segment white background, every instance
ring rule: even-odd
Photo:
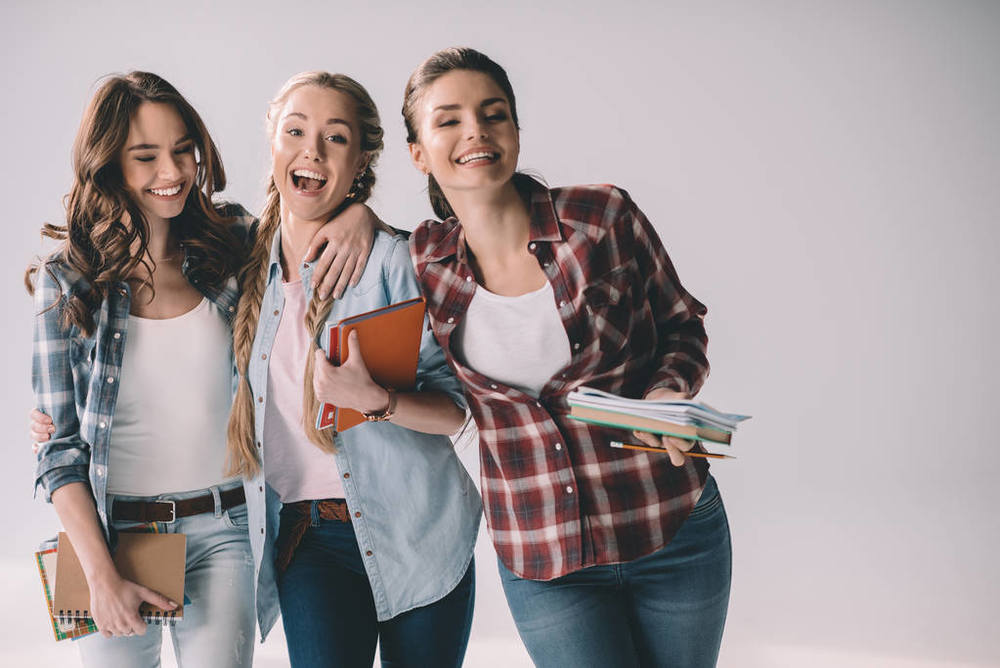
[[[58,527],[53,511],[31,498],[34,463],[25,432],[29,395],[31,303],[20,284],[24,265],[41,248],[37,231],[44,221],[62,222],[61,196],[70,189],[69,149],[85,104],[101,74],[141,67],[165,75],[199,109],[222,151],[231,185],[224,194],[256,210],[262,201],[267,151],[263,120],[266,102],[288,76],[304,69],[343,71],[365,83],[380,107],[387,137],[373,206],[388,222],[407,229],[429,214],[422,178],[408,163],[399,108],[407,75],[432,51],[450,45],[474,45],[508,68],[523,124],[521,166],[538,170],[551,185],[610,181],[626,188],[655,224],[687,288],[707,305],[712,375],[701,396],[722,407],[755,415],[738,436],[739,460],[714,465],[733,529],[734,565],[732,598],[720,666],[983,666],[1000,664],[996,627],[999,455],[992,422],[998,397],[996,253],[1000,245],[1000,3],[960,1],[548,2],[398,2],[199,3],[82,1],[5,3],[0,11],[4,230],[0,268],[4,379],[0,412],[6,438],[0,476],[0,662],[5,666],[75,664],[75,648],[49,638],[30,550]],[[483,534],[478,547],[478,600],[467,666],[529,666],[501,596],[491,545]],[[258,666],[283,666],[283,640],[277,633],[256,653]],[[470,449],[462,457],[476,473],[476,454]]]

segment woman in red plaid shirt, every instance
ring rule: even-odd
[[[567,393],[583,384],[625,396],[664,399],[694,396],[707,376],[705,307],[684,290],[653,227],[624,190],[611,186],[581,186],[551,189],[516,171],[519,149],[519,128],[514,94],[504,69],[473,49],[455,48],[435,53],[413,73],[406,88],[403,111],[413,164],[428,176],[431,204],[442,221],[425,221],[412,233],[410,250],[427,300],[433,331],[462,383],[480,434],[483,503],[507,600],[520,634],[535,663],[541,666],[712,666],[716,662],[728,603],[731,568],[730,534],[722,502],[705,460],[687,456],[691,441],[638,433],[634,437],[667,450],[664,454],[610,448],[611,440],[630,440],[628,433],[568,419]]]

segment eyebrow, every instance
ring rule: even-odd
[[[157,149],[161,146],[154,144],[137,144],[126,149],[126,151],[144,150]],[[186,135],[175,142],[174,146],[176,146],[193,139],[190,135]]]
[[[505,99],[501,97],[496,97],[483,100],[479,105],[481,108],[489,106],[496,103],[506,103]],[[433,111],[438,111],[440,110],[449,111],[461,109],[461,105],[457,104],[447,104],[445,105],[441,105],[433,109]]]
[[[347,126],[350,130],[350,123],[344,119],[336,118],[330,118],[326,120],[326,125],[337,124],[341,124]],[[300,118],[304,120],[308,120],[308,118],[305,114],[298,112],[290,112],[283,117],[286,119],[290,117],[296,117]]]

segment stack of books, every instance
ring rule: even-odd
[[[592,388],[582,387],[568,395],[571,418],[590,423],[623,429],[647,432],[711,444],[714,450],[724,450],[728,452],[693,452],[688,454],[716,458],[731,458],[732,436],[740,422],[747,420],[751,416],[721,412],[702,402],[686,400],[673,400],[669,401],[630,399]],[[658,450],[645,444],[611,441],[611,447],[646,450]]]

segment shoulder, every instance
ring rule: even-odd
[[[252,238],[252,234],[255,233],[258,219],[239,203],[235,202],[221,202],[214,205],[218,215],[227,221],[229,229],[242,243],[246,243]]]
[[[446,255],[452,251],[459,226],[458,219],[451,217],[443,221],[432,219],[424,220],[416,226],[409,238],[409,248],[414,264],[419,266],[430,258]]]
[[[403,264],[407,267],[411,267],[409,256],[407,235],[402,233],[390,234],[382,230],[376,230],[369,262],[375,260],[389,271]]]
[[[60,249],[40,261],[33,280],[36,291],[56,291],[63,295],[80,294],[89,291],[90,285],[84,276],[67,262],[65,256],[65,251]]]
[[[560,220],[574,220],[604,226],[615,221],[617,214],[630,212],[635,206],[625,190],[617,186],[608,184],[594,184],[590,185],[575,185],[550,189],[553,206]]]

